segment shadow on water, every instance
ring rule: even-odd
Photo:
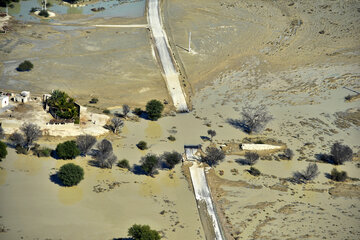
[[[65,187],[65,186],[62,182],[57,175],[57,173],[50,175],[49,179],[54,183],[60,186]]]

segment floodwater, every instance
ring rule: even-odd
[[[93,18],[109,18],[116,17],[133,18],[142,17],[144,14],[146,0],[120,0],[100,1],[83,6],[79,7],[72,7],[67,4],[62,4],[62,1],[49,0],[48,3],[51,3],[52,6],[48,7],[48,10],[54,12],[57,16],[65,14],[81,14],[90,19]],[[59,22],[56,18],[47,20],[41,19],[34,15],[30,13],[31,8],[36,7],[41,8],[41,0],[29,0],[27,1],[21,1],[18,3],[13,3],[14,7],[8,9],[9,15],[13,16],[17,20],[28,22]],[[98,8],[103,6],[105,9],[104,11],[96,12],[91,11],[92,8]],[[2,7],[1,10],[5,12],[5,11]]]

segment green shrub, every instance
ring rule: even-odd
[[[74,122],[74,124],[80,124],[80,120],[79,117],[75,117]]]
[[[119,161],[117,164],[118,167],[123,168],[130,170],[130,168],[129,161],[126,159],[122,159],[124,160]]]
[[[138,141],[140,142],[136,145],[140,150],[144,150],[148,148],[147,145],[148,144],[144,141]]]
[[[41,149],[37,149],[35,152],[38,157],[49,157],[51,154],[52,149],[47,148],[43,148]]]
[[[336,181],[341,182],[346,180],[347,178],[347,172],[343,171],[339,171],[335,168],[333,168],[331,172],[330,177],[333,181]]]
[[[133,112],[135,115],[140,116],[143,112],[141,108],[135,108]]]
[[[79,166],[72,163],[67,163],[69,164],[66,164],[61,167],[60,168],[57,174],[59,178],[65,186],[73,186],[78,184],[84,177],[84,169]]]
[[[19,145],[18,144],[15,148],[17,154],[22,154],[27,155],[28,153],[27,149],[24,147]]]
[[[171,141],[175,141],[177,139],[172,135],[170,135],[167,139]]]
[[[98,98],[92,98],[89,102],[89,103],[94,104],[98,103]]]
[[[175,151],[171,152],[164,152],[161,158],[170,169],[174,168],[176,164],[180,163],[182,159],[182,155],[179,153]]]
[[[252,175],[255,176],[259,176],[261,173],[259,170],[253,167],[251,167],[248,172]]]
[[[38,15],[43,17],[47,17],[45,18],[49,17],[49,14],[47,10],[40,10],[39,14]]]
[[[33,67],[33,65],[30,61],[26,60],[24,62],[20,63],[16,70],[22,72],[26,71],[30,71]]]
[[[110,114],[110,110],[106,109],[102,111],[104,112],[102,113],[106,114]]]
[[[80,155],[80,151],[75,141],[66,141],[66,142],[58,144],[56,148],[56,152],[59,158],[64,159],[73,159],[77,156]]]
[[[161,116],[161,114],[164,108],[163,104],[160,101],[156,100],[152,100],[148,102],[146,106],[146,111],[150,120],[158,120]]]
[[[135,224],[130,228],[128,230],[128,236],[132,237],[135,240],[160,240],[160,236],[158,232],[154,230],[153,230],[147,225],[139,225]]]
[[[157,168],[159,167],[160,163],[160,158],[157,156],[153,154],[147,154],[147,155],[141,158],[140,162],[142,163],[141,166],[142,170],[148,175],[152,176],[157,173]]]
[[[6,147],[7,149],[7,145],[4,143],[0,141],[0,161],[6,157],[8,153]]]

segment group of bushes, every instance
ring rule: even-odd
[[[170,169],[174,168],[176,164],[180,163],[182,159],[182,155],[179,153],[175,151],[171,152],[165,152],[160,156],[154,155],[156,154],[147,154],[146,156],[142,157],[140,161],[141,165],[140,166],[143,171],[146,175],[152,176],[158,173],[158,169],[161,168],[166,168]]]

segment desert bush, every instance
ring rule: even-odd
[[[49,148],[40,148],[42,149],[38,149],[34,150],[35,155],[37,155],[39,157],[49,157],[51,155],[51,151],[53,151]]]
[[[125,103],[122,107],[124,117],[127,117],[127,115],[130,111],[130,107],[126,104]]]
[[[170,135],[167,139],[170,141],[175,141],[177,139],[172,135]]]
[[[225,158],[225,154],[222,150],[218,149],[215,147],[207,147],[206,151],[206,155],[202,157],[202,161],[206,163],[210,166],[214,166],[216,165]]]
[[[84,156],[86,156],[88,152],[89,152],[96,142],[96,138],[93,136],[86,134],[88,135],[81,135],[77,137],[76,142],[77,145],[79,149],[81,154]]]
[[[144,141],[139,141],[137,145],[136,145],[140,150],[144,150],[148,148],[147,145],[148,144]]]
[[[140,108],[135,108],[133,112],[135,115],[140,116],[143,112],[144,111]]]
[[[333,168],[330,175],[330,179],[333,179],[331,180],[341,182],[346,180],[347,178],[347,172],[343,171],[339,171],[335,168]]]
[[[212,142],[213,137],[216,136],[216,131],[215,130],[211,130],[211,129],[207,131],[208,135],[210,135],[211,139]]]
[[[73,186],[78,184],[84,177],[84,170],[79,166],[72,163],[68,163],[60,167],[60,168],[57,174],[59,178],[65,186]]]
[[[241,116],[242,114],[242,120],[243,128],[247,133],[258,132],[262,131],[265,127],[267,123],[271,121],[273,118],[271,114],[269,114],[265,105],[261,105],[255,106],[245,105],[242,109]]]
[[[91,98],[91,101],[90,99],[89,103],[94,104],[98,103],[99,99],[98,101],[98,98]]]
[[[128,236],[129,236],[135,240],[160,240],[160,236],[158,232],[154,230],[153,230],[147,225],[139,225],[135,224],[130,228],[128,230]]]
[[[23,123],[20,129],[23,132],[24,136],[24,146],[29,150],[30,148],[36,140],[37,140],[42,136],[42,132],[39,126],[35,124],[31,123]]]
[[[171,152],[164,152],[161,157],[161,158],[170,169],[174,168],[176,164],[180,163],[182,159],[182,155],[179,153],[175,151]]]
[[[156,100],[152,100],[148,102],[146,106],[146,111],[150,120],[158,120],[161,116],[161,114],[164,108],[163,104],[160,101]]]
[[[116,133],[120,131],[120,129],[124,124],[124,123],[121,118],[117,117],[115,117],[111,119],[111,123],[110,128],[112,129],[113,133]]]
[[[305,170],[300,172],[300,171],[295,172],[293,176],[295,181],[300,182],[304,182],[309,181],[314,179],[319,175],[318,166],[314,163],[312,164],[310,163]]]
[[[39,14],[38,15],[43,17],[47,17],[45,18],[49,17],[49,14],[47,10],[40,10]]]
[[[351,161],[353,157],[353,153],[352,149],[349,146],[345,145],[340,144],[342,143],[337,142],[333,144],[331,148],[331,154],[333,162],[336,165],[340,165],[344,163],[346,161]]]
[[[20,63],[16,70],[22,72],[27,71],[31,71],[29,70],[33,69],[34,66],[33,65],[30,61],[26,60],[24,62]]]
[[[291,160],[293,158],[294,154],[292,150],[288,148],[284,151],[284,156],[289,160]]]
[[[110,114],[110,110],[106,109],[102,111],[104,112],[102,113],[106,114]]]
[[[23,147],[25,143],[25,139],[24,139],[23,135],[17,132],[12,133],[9,137],[9,139],[13,146],[18,147],[16,146],[20,146]]]
[[[122,159],[124,160],[119,161],[117,164],[118,167],[130,170],[130,165],[128,160],[126,159]]]
[[[249,167],[251,168],[247,171],[252,175],[255,176],[259,176],[261,173],[259,170],[253,167]]]
[[[76,156],[80,155],[80,151],[75,141],[66,141],[66,142],[58,144],[56,148],[56,152],[59,158],[64,159],[72,159],[76,158]]]
[[[0,161],[6,157],[8,153],[7,150],[7,145],[4,143],[0,141]]]
[[[246,160],[248,164],[252,166],[253,165],[256,163],[259,158],[259,154],[258,154],[255,152],[246,152],[245,155]]]
[[[153,154],[147,154],[146,156],[142,157],[140,161],[141,165],[141,169],[145,172],[146,175],[148,175],[152,176],[157,173],[157,168],[159,167],[160,163],[160,158],[157,156]]]

